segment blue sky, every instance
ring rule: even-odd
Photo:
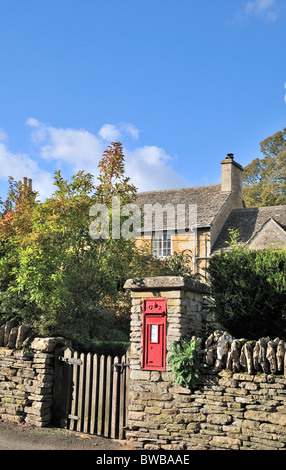
[[[33,179],[33,186],[43,198],[51,195],[54,171],[61,169],[64,177],[68,178],[78,170],[86,170],[96,176],[101,155],[112,140],[122,141],[126,158],[126,171],[140,191],[220,183],[220,162],[227,153],[234,153],[236,161],[245,166],[254,158],[261,156],[259,143],[265,138],[286,127],[286,0],[17,0],[1,1],[0,5],[0,196],[6,195],[8,175],[20,180],[23,175]]]

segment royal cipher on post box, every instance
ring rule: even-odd
[[[143,299],[143,341],[142,364],[142,370],[159,370],[164,371],[166,367],[166,322],[167,306],[166,299]]]

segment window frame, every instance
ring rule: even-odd
[[[166,231],[161,232],[163,231],[158,232],[154,231],[153,233],[152,231],[152,255],[159,258],[165,258],[169,256],[172,256],[173,252],[173,238],[172,234],[171,234]],[[161,244],[161,247],[156,246],[157,244]]]

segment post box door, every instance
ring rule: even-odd
[[[165,370],[166,346],[166,299],[150,300],[148,299],[144,300],[143,315],[143,357],[142,370]]]

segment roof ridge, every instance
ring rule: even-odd
[[[272,210],[278,208],[285,208],[286,211],[286,205],[274,205],[272,206],[261,206],[253,207],[235,208],[232,210],[237,211],[243,211],[248,210],[246,211],[257,210],[265,210],[270,209]]]
[[[207,185],[194,186],[179,188],[164,189],[152,190],[139,192],[138,191],[137,196],[143,194],[147,194],[163,192],[168,192],[181,191],[191,189],[210,188],[221,187],[221,186],[220,182],[219,184]]]

